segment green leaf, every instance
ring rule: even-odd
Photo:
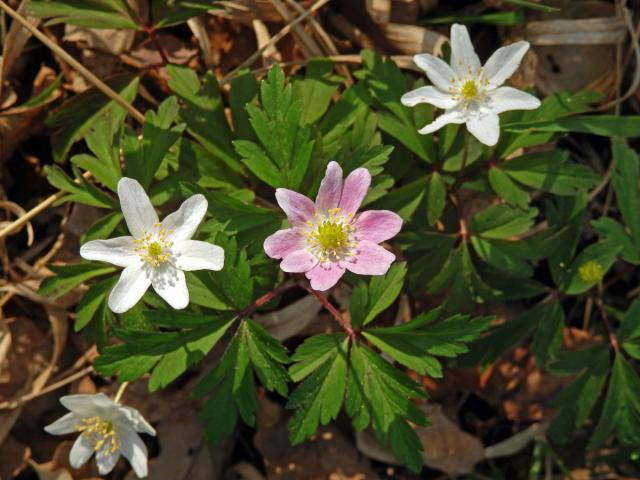
[[[443,24],[448,25],[455,23],[470,24],[500,25],[498,26],[512,26],[520,24],[524,22],[524,15],[522,11],[509,11],[505,12],[499,12],[475,15],[452,15],[433,18],[428,18],[422,22],[426,24],[437,25]]]
[[[311,60],[306,66],[305,75],[305,79],[294,79],[293,84],[293,101],[300,101],[303,106],[303,112],[300,121],[300,125],[310,125],[316,123],[326,112],[330,104],[333,95],[342,82],[343,78],[333,73],[334,66],[332,62],[327,59],[317,58]]]
[[[636,359],[640,359],[640,299],[636,299],[631,306],[622,319],[617,335],[619,341],[623,349],[632,357]]]
[[[193,17],[205,14],[210,10],[216,8],[216,0],[174,0],[169,2],[165,1],[157,2],[151,2],[151,13],[154,27],[158,29],[167,27],[183,23]]]
[[[220,293],[226,305],[238,311],[240,311],[252,302],[253,296],[254,284],[251,272],[251,268],[245,249],[240,249],[235,238],[231,239],[224,237],[218,237],[217,244],[225,250],[225,267],[220,271],[211,273],[212,285],[211,289],[217,295]]]
[[[468,351],[466,344],[474,340],[491,326],[492,317],[482,317],[471,319],[466,315],[456,315],[441,322],[434,323],[440,313],[440,309],[436,309],[415,318],[407,323],[391,327],[374,328],[364,331],[363,335],[374,345],[397,361],[420,374],[426,374],[437,379],[443,376],[442,366],[434,356],[455,357]]]
[[[282,365],[288,362],[286,350],[261,327],[250,320],[244,320],[240,324],[222,358],[213,371],[209,374],[195,387],[194,394],[198,396],[204,396],[212,392],[200,415],[207,426],[205,433],[208,440],[218,442],[232,431],[236,424],[239,415],[248,425],[255,425],[254,411],[256,406],[255,379],[256,374],[267,390],[274,391],[286,396],[288,376]]]
[[[317,430],[319,424],[325,425],[336,418],[341,408],[346,389],[347,369],[347,354],[348,338],[343,334],[333,334],[329,335],[319,335],[308,338],[298,349],[292,358],[295,363],[290,370],[290,375],[295,382],[307,378],[291,393],[286,406],[295,411],[289,423],[290,437],[292,443],[297,444],[312,436]]]
[[[539,10],[547,13],[551,13],[560,11],[560,8],[545,5],[537,2],[525,0],[502,0],[507,3],[528,8],[535,10]]]
[[[85,328],[91,322],[95,320],[100,320],[99,316],[102,314],[102,308],[106,307],[108,295],[115,285],[117,280],[116,275],[100,281],[93,282],[76,307],[76,317],[74,325],[74,331],[78,332]]]
[[[543,366],[548,357],[553,356],[557,353],[561,345],[565,323],[565,316],[560,302],[556,300],[552,300],[547,306],[544,311],[544,315],[539,318],[537,326],[531,347],[531,350],[536,360],[536,362],[539,366]]]
[[[285,85],[284,73],[276,63],[270,70],[267,77],[260,85],[260,107],[254,104],[247,104],[251,124],[262,146],[249,141],[237,141],[233,144],[246,166],[259,178],[272,187],[286,187],[296,189],[300,186],[308,167],[315,141],[311,137],[311,129],[307,126],[301,126],[303,107],[301,101],[293,101],[292,85]]]
[[[74,143],[87,135],[100,119],[105,118],[111,119],[112,125],[121,125],[127,114],[126,110],[94,87],[92,87],[73,97],[51,113],[46,121],[46,126],[55,129],[51,139],[52,147],[52,154],[55,161],[59,163],[64,161],[71,147]],[[109,79],[105,83],[118,93],[126,101],[131,103],[136,96],[139,80],[138,78],[129,74],[122,74]]]
[[[125,162],[128,176],[138,180],[144,188],[148,187],[169,150],[180,137],[185,125],[180,125],[170,128],[178,114],[178,102],[176,96],[170,96],[159,105],[157,113],[152,110],[146,112],[142,135],[142,139],[138,139],[137,135],[131,131],[125,150]]]
[[[517,206],[524,210],[528,208],[530,198],[527,192],[520,187],[511,179],[507,173],[497,167],[489,168],[488,175],[489,182],[495,192],[502,198],[510,204]]]
[[[612,182],[618,202],[618,206],[626,225],[629,229],[636,248],[640,251],[640,194],[638,183],[640,176],[640,161],[636,152],[626,145],[624,141],[618,138],[613,138],[612,143],[613,160],[615,163],[615,169],[612,176]]]
[[[391,306],[398,296],[402,289],[407,271],[406,263],[403,262],[394,264],[384,276],[373,276],[370,280],[368,286],[364,281],[360,280],[354,289],[353,296],[358,297],[356,301],[351,303],[351,321],[354,327],[357,329],[373,321],[378,315]]]
[[[502,126],[503,130],[509,132],[521,132],[530,133],[543,132],[566,133],[570,132],[581,133],[610,137],[635,137],[640,129],[640,116],[622,116],[600,115],[595,116],[585,115],[559,118],[552,120],[545,120],[534,122],[522,122],[508,123]]]
[[[128,29],[141,30],[142,26],[137,24],[135,20],[131,18],[129,9],[125,0],[31,0],[28,5],[30,14],[39,17],[53,17],[47,24],[51,25],[61,23],[99,29],[107,28],[118,29]]]
[[[436,172],[434,172],[429,178],[427,182],[427,191],[426,195],[427,209],[427,221],[430,226],[434,225],[439,220],[443,213],[446,203],[446,190],[444,182],[441,175]]]
[[[207,150],[214,156],[222,161],[233,171],[242,172],[241,164],[234,150],[232,142],[233,136],[226,117],[224,101],[221,97],[219,87],[213,73],[207,72],[201,82],[194,70],[184,66],[166,65],[170,78],[167,84],[184,104],[180,111],[180,118],[187,124],[187,131]],[[215,136],[211,136],[211,132],[216,132]]]
[[[238,139],[257,141],[257,138],[251,126],[248,113],[246,108],[247,104],[256,103],[259,91],[259,85],[254,75],[250,71],[245,69],[231,81],[231,91],[229,95],[229,102],[232,114],[234,133],[234,137]]]
[[[426,425],[427,421],[422,412],[411,400],[426,397],[420,386],[367,347],[356,343],[351,346],[350,360],[351,366],[347,382],[346,411],[352,419],[355,428],[360,431],[371,424],[377,439],[384,445],[390,445],[395,455],[407,463],[408,467],[417,472],[422,468],[421,442],[412,428],[398,430],[397,423],[404,423],[408,421],[421,425]],[[416,451],[403,451],[403,448],[412,448]]]
[[[497,204],[486,209],[475,215],[470,222],[470,231],[472,234],[479,235],[484,238],[500,239],[520,235],[528,231],[534,223],[534,219],[538,213],[538,209],[532,208],[524,212],[519,209],[511,207],[505,204]]]
[[[115,272],[117,268],[110,266],[106,266],[96,263],[84,262],[70,265],[48,265],[48,268],[56,274],[43,280],[38,291],[40,295],[53,298],[57,298],[69,292],[79,285],[93,278],[110,273]]]
[[[377,209],[387,209],[395,212],[404,220],[409,222],[416,210],[421,204],[426,192],[426,183],[424,179],[419,179],[397,188],[382,198],[371,204],[372,208]]]
[[[543,152],[526,154],[511,160],[501,163],[500,168],[510,177],[520,183],[534,189],[541,190],[559,195],[575,195],[577,190],[584,190],[594,187],[601,178],[586,166],[568,162],[569,157],[568,152],[561,150],[555,150],[551,152]]]
[[[483,261],[500,270],[508,273],[515,277],[527,278],[533,274],[533,270],[527,261],[530,259],[533,253],[523,241],[513,241],[497,239],[484,239],[477,236],[471,236],[471,243],[476,253]]]
[[[96,359],[95,364],[96,370],[105,375],[112,375],[118,373],[121,381],[132,381],[138,379],[147,372],[151,372],[149,383],[149,390],[154,391],[165,387],[191,366],[202,359],[220,339],[236,319],[228,317],[208,317],[207,324],[188,330],[165,332],[156,332],[141,330],[130,330],[118,329],[115,334],[126,343],[106,347],[102,355]]]
[[[589,246],[582,251],[575,259],[565,273],[565,277],[560,286],[561,290],[566,293],[572,295],[580,294],[585,292],[601,281],[604,276],[615,262],[617,254],[621,251],[622,247],[611,248],[611,245],[607,243],[597,243]]]
[[[64,171],[57,165],[52,166],[45,166],[44,170],[47,176],[49,183],[67,194],[56,201],[56,204],[61,204],[67,202],[75,202],[102,208],[114,209],[118,207],[114,199],[85,180],[81,175],[77,175],[77,183],[68,177]]]
[[[622,225],[611,218],[604,217],[593,221],[592,220],[591,224],[601,237],[601,243],[606,243],[610,249],[617,249],[621,248],[620,255],[625,261],[636,265],[640,264],[640,251],[633,242],[633,240]]]
[[[623,444],[637,447],[640,443],[640,379],[635,370],[619,352],[615,358],[611,378],[598,424],[589,443],[589,448],[596,448],[601,447],[611,433],[616,433],[618,441]]]
[[[576,432],[587,420],[600,395],[609,370],[610,362],[609,357],[610,353],[608,347],[599,347],[583,351],[589,355],[580,355],[582,351],[571,352],[579,361],[579,367],[580,373],[572,383],[567,387],[553,400],[553,404],[558,410],[549,429],[549,435],[556,441],[560,443],[567,443],[572,440]]]

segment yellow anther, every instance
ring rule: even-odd
[[[94,449],[98,455],[106,456],[117,452],[120,448],[121,443],[112,422],[95,415],[94,417],[84,418],[80,420],[80,424],[76,425],[76,430],[80,432],[86,438],[92,443]]]

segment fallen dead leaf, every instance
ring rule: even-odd
[[[260,324],[275,338],[282,341],[286,340],[298,334],[317,318],[318,314],[322,307],[315,297],[311,295],[308,295],[279,310],[255,317],[256,322]]]

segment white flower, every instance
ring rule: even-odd
[[[123,455],[130,463],[138,477],[146,477],[148,473],[147,461],[148,453],[145,445],[137,432],[144,433],[155,436],[156,432],[146,421],[138,411],[130,407],[120,405],[102,393],[94,395],[71,395],[60,398],[61,404],[71,412],[45,427],[45,431],[54,435],[63,435],[75,432],[80,433],[70,452],[69,460],[72,468],[79,468],[87,462],[95,452],[99,474],[105,475],[112,471],[120,456]]]
[[[207,211],[207,201],[203,195],[197,194],[184,201],[177,211],[169,215],[160,223],[157,214],[142,187],[136,180],[124,177],[119,181],[117,190],[126,223],[132,236],[126,236],[105,240],[90,241],[81,246],[80,255],[87,260],[105,261],[124,268],[118,282],[110,293],[108,304],[112,312],[119,313],[127,311],[137,303],[151,284],[157,293],[175,309],[185,308],[190,303],[184,272],[203,269],[220,270],[224,263],[224,252],[221,247],[202,241],[190,240]]]
[[[517,69],[529,46],[528,42],[520,41],[496,50],[486,63],[482,66],[470,40],[466,27],[454,23],[451,29],[451,67],[435,56],[427,54],[414,55],[414,62],[425,71],[433,86],[427,86],[416,89],[403,95],[400,101],[406,106],[414,106],[420,103],[429,103],[446,111],[431,123],[419,130],[421,134],[431,133],[450,123],[460,124],[465,123],[469,132],[484,144],[492,146],[497,143],[500,132],[498,114],[510,110],[526,110],[535,109],[540,106],[540,101],[531,95],[513,88],[501,86]]]

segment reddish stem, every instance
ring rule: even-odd
[[[356,332],[354,331],[352,326],[349,321],[345,319],[335,307],[331,304],[329,300],[320,293],[309,286],[303,283],[301,286],[315,296],[318,300],[323,306],[332,316],[340,325],[345,331],[351,340],[355,340],[356,336]]]
[[[594,302],[600,312],[603,323],[608,334],[609,340],[616,353],[620,353],[620,348],[618,340],[612,327],[607,313],[601,298],[600,297],[596,297]]]
[[[145,32],[149,37],[151,41],[160,55],[162,62],[162,66],[165,66],[170,63],[167,55],[165,51],[160,42],[157,32],[153,26],[147,26],[143,28]]]
[[[257,299],[238,314],[239,317],[245,317],[251,314],[256,310],[267,303],[272,300],[277,296],[287,290],[295,286],[295,282],[293,280],[289,280],[278,287],[267,293]]]

